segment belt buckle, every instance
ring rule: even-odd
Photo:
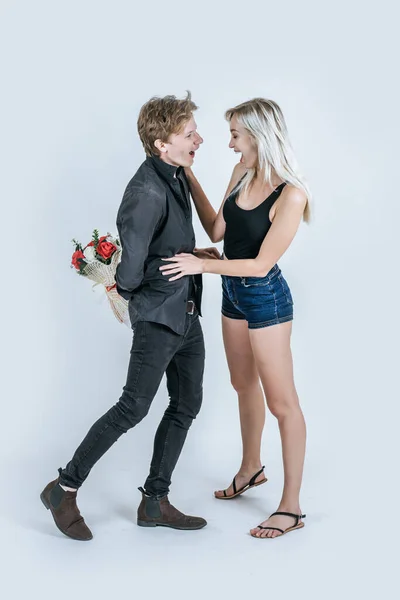
[[[187,310],[187,314],[192,315],[194,314],[195,306],[195,304],[193,300],[188,300],[187,305],[191,304],[192,306],[191,311]]]

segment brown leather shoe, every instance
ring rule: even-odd
[[[56,525],[61,532],[70,538],[81,541],[86,541],[91,540],[93,536],[90,530],[87,526],[77,506],[76,501],[77,492],[71,492],[63,490],[59,484],[59,477],[55,480],[50,482],[41,493],[40,497],[45,507],[50,510]]]
[[[168,495],[158,500],[151,497],[146,493],[144,489],[140,487],[139,490],[142,494],[142,500],[138,508],[138,512],[137,525],[144,527],[151,527],[162,526],[182,530],[194,530],[202,528],[208,524],[203,518],[185,515],[169,503]]]

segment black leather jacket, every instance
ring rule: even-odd
[[[117,226],[122,247],[121,261],[117,268],[116,277],[118,293],[129,301],[129,313],[132,324],[138,321],[150,321],[164,324],[179,334],[183,334],[185,325],[187,302],[190,293],[194,293],[197,310],[201,313],[202,275],[186,276],[171,283],[159,270],[159,266],[167,264],[160,259],[170,257],[181,252],[192,253],[195,246],[195,236],[192,223],[192,214],[188,184],[183,169],[170,166],[156,156],[146,158],[127,186],[117,216]],[[194,284],[194,290],[191,289],[191,280]]]

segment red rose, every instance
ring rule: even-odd
[[[81,250],[78,250],[73,253],[71,263],[75,268],[75,269],[80,270],[80,268],[81,260],[82,260],[86,263],[84,254],[83,253]]]
[[[113,244],[107,241],[106,242],[107,236],[102,236],[99,240],[96,250],[96,251],[102,258],[106,259],[106,260],[110,258],[117,249],[117,247]]]
[[[92,239],[92,241],[88,243],[86,247],[93,246],[94,246],[94,242]]]

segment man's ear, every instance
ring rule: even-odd
[[[154,143],[155,147],[157,148],[160,153],[166,153],[167,151],[167,144],[162,141],[161,139],[157,139]]]

